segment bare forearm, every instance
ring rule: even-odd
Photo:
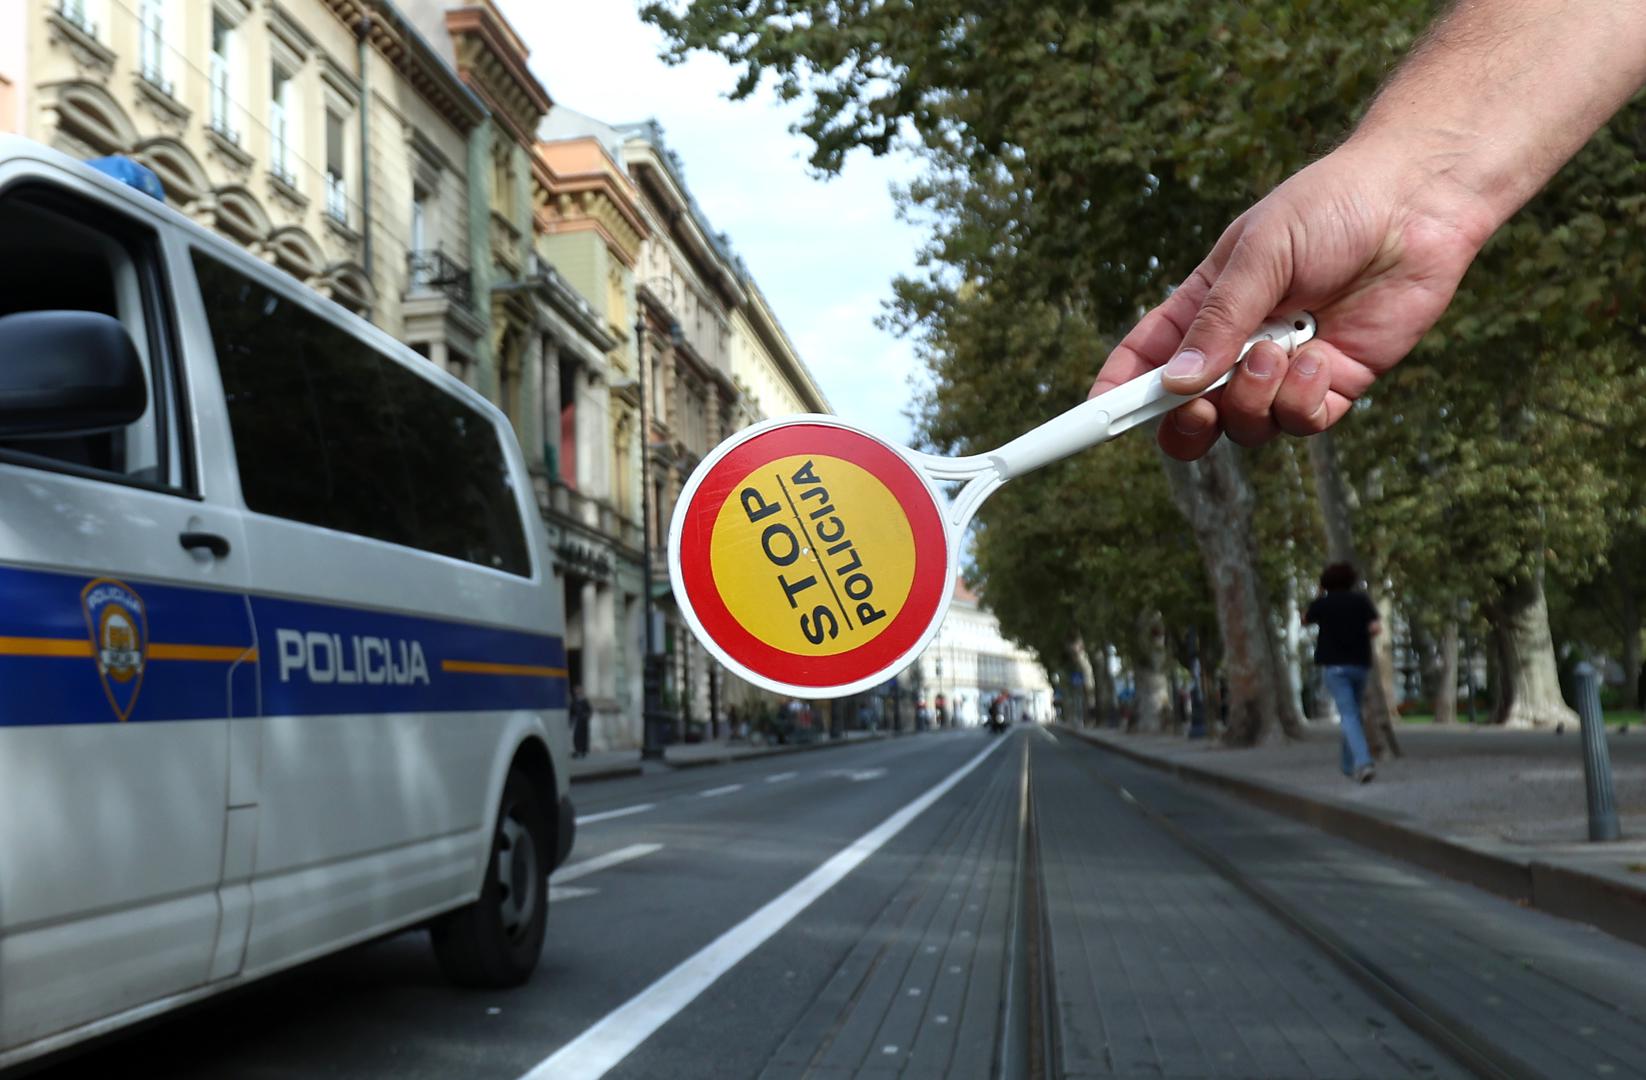
[[[1646,80],[1646,4],[1636,0],[1461,0],[1437,22],[1380,94],[1350,142],[1382,154],[1401,153],[1442,190],[1452,190],[1479,216],[1471,224],[1488,234],[1520,208]]]

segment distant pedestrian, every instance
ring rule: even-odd
[[[573,699],[570,710],[573,729],[573,758],[582,758],[587,756],[589,748],[590,726],[592,707],[587,699],[582,684],[573,687]]]
[[[1320,578],[1320,592],[1301,617],[1304,624],[1319,627],[1314,662],[1324,670],[1325,682],[1339,712],[1341,733],[1341,767],[1344,774],[1363,784],[1376,775],[1362,725],[1361,702],[1372,661],[1371,639],[1382,631],[1378,613],[1368,596],[1357,588],[1358,578],[1352,565],[1338,562],[1327,567]]]

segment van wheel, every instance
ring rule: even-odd
[[[541,854],[550,847],[550,829],[533,786],[523,772],[514,769],[506,780],[487,871],[478,901],[443,917],[430,928],[436,958],[447,977],[460,985],[499,988],[518,986],[529,978],[538,962],[544,940],[548,900],[548,866]]]

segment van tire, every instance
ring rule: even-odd
[[[512,769],[505,783],[486,873],[478,900],[441,918],[431,926],[431,937],[437,960],[447,978],[459,985],[488,988],[508,988],[524,984],[536,968],[544,941],[548,900],[548,864],[543,855],[553,849],[552,829],[534,787],[522,770]]]

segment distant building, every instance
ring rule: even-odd
[[[1045,721],[1052,718],[1052,691],[1045,671],[1029,651],[1003,637],[997,619],[962,579],[956,582],[953,601],[935,638],[900,681],[913,688],[927,707],[935,710],[938,697],[943,697],[948,715],[963,725],[974,725],[987,717],[989,702],[1003,692],[1014,704],[1014,717]]]
[[[652,592],[663,627],[659,647],[665,658],[662,702],[687,725],[726,717],[728,701],[747,688],[729,686],[730,677],[691,634],[675,607],[666,567],[667,531],[681,487],[702,458],[730,433],[767,416],[830,411],[829,405],[747,270],[725,237],[715,232],[685,183],[683,166],[654,121],[614,126],[567,109],[555,108],[539,129],[545,147],[597,144],[611,160],[620,162],[635,191],[645,234],[633,275],[635,311],[645,328],[639,383],[649,393],[644,478],[636,431],[636,485],[647,483],[653,509],[648,528],[654,553]],[[643,642],[644,626],[632,640]]]

